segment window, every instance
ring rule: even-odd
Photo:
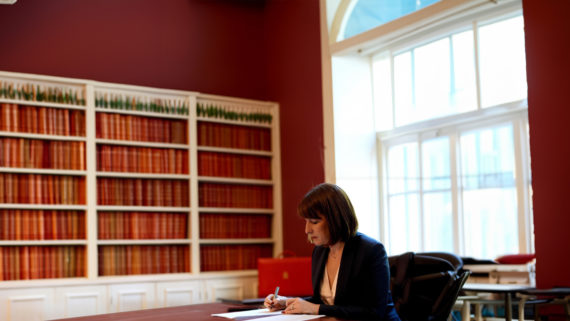
[[[528,124],[526,106],[526,84],[522,17],[518,15],[487,22],[476,22],[470,26],[403,49],[389,49],[373,58],[372,67],[376,128],[379,132],[380,163],[385,165],[381,175],[384,242],[391,254],[407,251],[448,251],[479,258],[494,258],[502,254],[523,253],[533,249],[529,230],[531,211],[528,200],[530,193],[530,176],[528,146]]]
[[[325,123],[325,146],[334,145],[334,163],[325,158],[326,177],[342,186],[351,198],[363,232],[382,241],[391,255],[407,251],[451,251],[460,255],[491,259],[503,254],[533,252],[533,245],[530,160],[528,142],[524,34],[521,1],[444,0],[414,2],[425,6],[389,17],[373,18],[381,10],[387,17],[394,12],[382,7],[394,1],[331,0],[325,2],[339,8],[333,20],[327,20],[333,40],[329,46],[331,57],[332,114],[335,122]],[[351,36],[351,20],[369,15],[367,26],[362,25],[359,32],[368,31],[344,40],[338,39]],[[338,13],[343,10],[348,14],[340,21]]]
[[[354,4],[349,14],[344,32],[339,40],[346,39],[371,29],[428,6],[441,0],[402,0],[398,1],[390,0],[357,0]]]

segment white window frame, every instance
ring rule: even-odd
[[[398,52],[448,36],[453,33],[470,28],[474,29],[474,37],[477,37],[477,28],[473,27],[472,21],[478,20],[479,26],[519,14],[523,11],[521,0],[443,0],[433,5],[350,38],[337,42],[329,31],[337,28],[336,33],[341,32],[332,20],[340,21],[338,13],[334,18],[327,14],[329,0],[320,0],[321,10],[321,36],[323,87],[323,103],[325,174],[326,181],[335,183],[338,177],[335,167],[334,122],[332,67],[331,61],[332,57],[351,57],[369,61],[371,71],[375,57],[383,53]],[[437,135],[436,125],[444,119],[447,125],[457,129],[468,130],[470,126],[469,122],[482,122],[487,116],[489,122],[519,115],[524,121],[513,128],[515,141],[528,136],[527,100],[481,109],[478,57],[475,61],[476,74],[477,110],[466,113],[404,126],[387,132],[377,133],[377,144],[375,152],[378,164],[378,195],[380,230],[378,239],[385,243],[389,241],[386,220],[385,186],[382,180],[385,175],[383,158],[385,150],[382,142],[396,142],[396,138],[400,140],[417,138],[421,129],[427,136],[431,129],[431,135]],[[534,252],[532,225],[532,210],[530,196],[530,156],[527,140],[522,144],[515,144],[515,154],[526,155],[521,158],[515,156],[517,184],[521,181],[527,187],[522,189],[517,185],[519,240],[520,253]],[[460,255],[463,247],[458,236],[462,227],[459,212],[454,219],[455,233],[454,247],[459,249]],[[452,188],[457,192],[457,179],[452,179]],[[356,0],[338,0],[341,9],[346,2]],[[452,207],[459,208],[459,199]],[[452,174],[458,171],[452,168]],[[477,47],[474,55],[478,56]],[[439,133],[445,133],[442,128]]]
[[[381,199],[380,218],[382,231],[380,240],[390,249],[390,225],[387,213],[389,206],[389,199],[387,191],[387,176],[388,170],[386,162],[388,149],[393,146],[409,142],[414,142],[418,144],[419,169],[420,177],[422,172],[421,161],[421,142],[440,136],[449,136],[450,152],[450,164],[453,228],[453,247],[454,253],[465,255],[463,215],[461,197],[462,193],[460,179],[459,138],[462,133],[498,126],[502,124],[511,123],[513,127],[513,137],[515,157],[515,172],[516,182],[519,252],[524,253],[533,252],[534,246],[532,239],[532,215],[530,207],[530,197],[529,193],[530,179],[528,168],[529,157],[528,134],[526,127],[528,123],[527,104],[526,100],[515,102],[470,113],[466,119],[460,115],[447,116],[444,121],[438,120],[432,120],[408,126],[408,130],[392,131],[377,134],[377,140],[381,173],[379,181]],[[422,203],[423,195],[422,184],[418,186],[419,201],[420,223],[424,216]],[[420,239],[425,241],[424,230],[420,227]],[[432,124],[436,121],[441,121],[440,127],[436,128]],[[421,242],[422,249],[425,242]]]

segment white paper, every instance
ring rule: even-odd
[[[254,317],[258,318],[263,317],[262,321],[301,321],[314,319],[319,318],[325,316],[323,315],[294,314],[283,314],[281,310],[273,312],[271,312],[266,308],[264,309],[259,309],[242,311],[223,313],[216,314],[212,314],[212,316],[223,317],[223,318],[234,319],[240,317]],[[258,320],[261,321],[261,319]]]
[[[265,308],[266,309],[258,309],[242,311],[230,312],[226,313],[212,314],[212,316],[216,316],[225,318],[232,319],[240,317],[251,317],[270,316],[278,314],[282,314],[282,311],[278,311],[270,312],[269,309]]]
[[[267,317],[262,318],[264,319],[260,319],[257,321],[301,321],[314,319],[322,317],[324,317],[324,315],[319,315],[299,314],[278,314],[280,315],[275,315]]]

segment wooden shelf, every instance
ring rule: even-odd
[[[241,154],[246,155],[267,156],[273,156],[273,153],[270,151],[262,151],[245,149],[229,148],[214,147],[208,146],[199,146],[197,147],[198,151],[217,152],[222,153],[226,153]]]
[[[226,184],[242,184],[261,185],[265,185],[269,186],[274,184],[272,180],[250,179],[242,178],[222,177],[200,176],[197,179],[201,182],[228,183]]]
[[[18,132],[4,131],[0,131],[0,136],[3,137],[19,138],[34,139],[46,140],[69,141],[83,141],[83,142],[87,140],[87,138],[83,136],[68,136],[54,135],[40,134],[28,133]]]
[[[77,176],[86,176],[88,171],[80,170],[71,170],[49,169],[26,168],[4,167],[0,167],[0,172],[8,173],[27,174],[39,174],[54,175]]]
[[[51,102],[43,101],[22,100],[16,99],[12,99],[0,98],[0,103],[4,103],[21,105],[26,106],[35,106],[46,107],[66,109],[85,110],[87,106],[79,105],[67,104]]]
[[[272,128],[272,124],[263,123],[259,122],[247,121],[229,120],[221,118],[206,117],[200,116],[202,117],[197,117],[197,121],[206,122],[219,123],[223,124],[236,125],[249,127],[253,127]]]
[[[178,149],[189,150],[189,145],[179,144],[164,143],[156,142],[151,142],[135,141],[123,140],[101,139],[97,138],[96,141],[97,144],[114,145],[126,146],[143,147],[161,148]]]
[[[108,177],[127,178],[131,178],[154,179],[177,180],[186,179],[190,179],[190,175],[180,174],[158,173],[141,173],[119,172],[97,172],[97,177]]]
[[[113,109],[111,108],[95,107],[96,112],[113,113],[140,116],[158,118],[183,119],[184,120],[188,119],[188,115],[173,114],[148,111],[142,111],[123,109]]]

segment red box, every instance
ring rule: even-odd
[[[288,296],[297,296],[302,297],[307,296],[311,296],[313,293],[311,278],[311,257],[288,257],[286,258],[258,258],[258,296],[265,297],[269,294],[274,293],[277,286],[280,286],[279,295]]]

